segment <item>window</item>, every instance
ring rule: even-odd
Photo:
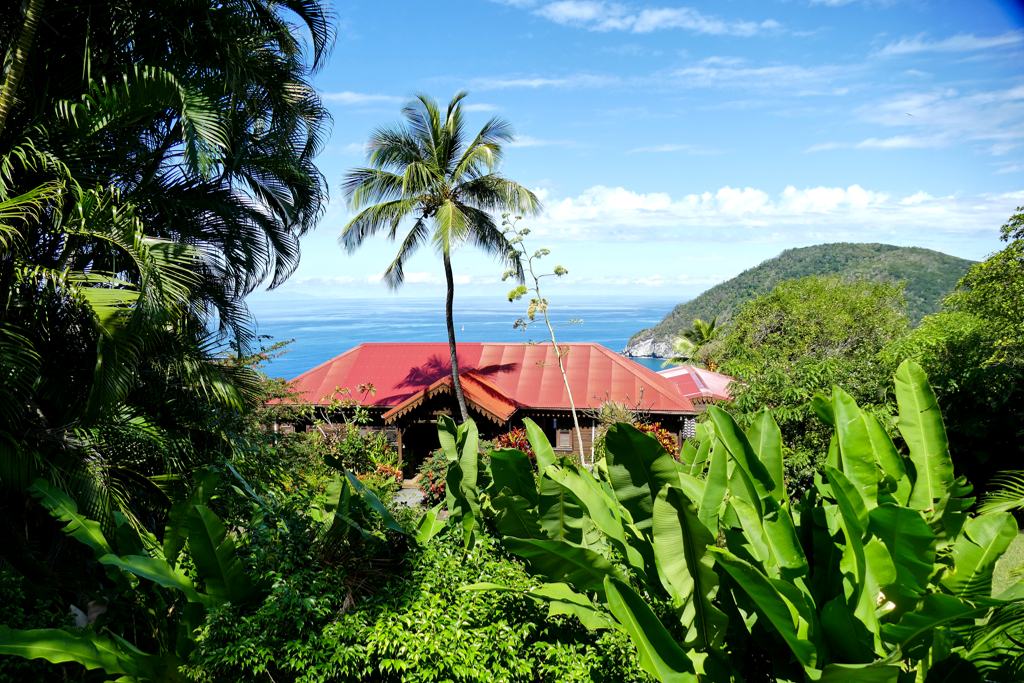
[[[561,450],[572,450],[572,434],[571,430],[565,429],[557,430],[556,449]]]

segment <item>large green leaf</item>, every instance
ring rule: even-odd
[[[912,599],[925,594],[934,566],[936,555],[936,537],[919,510],[883,503],[869,512],[869,531],[884,543],[896,569],[897,579],[890,589],[895,593]]]
[[[431,541],[438,533],[444,529],[446,525],[444,521],[438,519],[438,514],[443,504],[439,504],[426,512],[420,519],[417,525],[416,536],[417,542],[421,545],[425,545]]]
[[[964,530],[953,546],[954,571],[943,578],[940,583],[946,591],[960,598],[971,599],[990,597],[992,588],[992,577],[996,562],[1006,551],[1017,535],[1018,525],[1011,514],[1006,512],[975,517],[967,522]]]
[[[616,619],[629,636],[637,650],[641,668],[663,683],[694,683],[698,681],[693,665],[686,653],[675,641],[651,609],[633,590],[626,582],[608,576],[604,584],[608,599],[609,608]]]
[[[28,659],[43,659],[52,663],[76,662],[89,670],[101,669],[109,675],[122,674],[133,675],[138,673],[138,667],[111,642],[88,632],[80,637],[63,630],[57,629],[13,630],[4,625],[0,625],[0,654],[16,656]]]
[[[64,532],[92,549],[97,558],[113,553],[112,549],[102,532],[99,522],[89,519],[78,513],[77,504],[65,493],[42,478],[36,480],[28,490],[53,516],[65,523]]]
[[[717,533],[719,526],[719,516],[729,488],[728,475],[728,454],[724,445],[716,437],[713,444],[710,458],[711,462],[705,483],[704,494],[700,502],[698,515],[701,523],[713,533]]]
[[[920,510],[929,510],[953,483],[954,475],[945,428],[936,398],[924,372],[919,365],[907,359],[899,367],[896,374],[895,391],[899,408],[899,430],[907,444],[910,458],[915,470],[915,479],[909,505]]]
[[[915,611],[903,614],[898,622],[882,625],[882,637],[885,641],[902,647],[905,653],[929,639],[936,628],[953,622],[973,620],[987,612],[989,608],[981,608],[952,596],[939,593],[930,593],[923,598]]]
[[[588,630],[595,630],[613,627],[613,622],[608,614],[596,609],[588,597],[574,591],[566,583],[548,583],[525,593],[529,598],[549,603],[549,616],[564,614],[576,615]]]
[[[190,514],[188,547],[198,574],[205,582],[207,592],[219,602],[243,603],[256,596],[255,586],[246,574],[245,567],[237,556],[234,543],[228,535],[222,522],[213,512],[203,505],[196,505]]]
[[[795,528],[788,505],[783,505],[773,499],[765,499],[765,513],[763,519],[764,537],[770,547],[784,579],[791,580],[809,574],[809,565]]]
[[[565,541],[577,545],[589,545],[585,536],[593,526],[580,503],[570,489],[542,474],[540,478],[540,493],[538,507],[540,525],[549,539]]]
[[[195,472],[194,476],[195,484],[185,498],[177,501],[171,506],[164,532],[164,555],[170,565],[175,566],[178,556],[187,541],[188,529],[188,521],[191,511],[197,504],[206,505],[212,496],[220,479],[220,473],[208,467]]]
[[[861,498],[869,509],[877,504],[878,485],[882,477],[873,448],[873,443],[865,415],[851,396],[836,386],[833,390],[833,406],[836,422],[836,432],[839,446],[842,471],[855,486]]]
[[[842,472],[833,467],[826,465],[824,469],[832,486],[832,490],[848,529],[861,540],[868,529],[869,517],[867,502],[862,494],[862,490],[858,487]]]
[[[528,538],[544,540],[548,538],[541,526],[537,511],[529,501],[520,496],[511,496],[503,494],[492,498],[491,505],[496,511],[495,523],[498,530],[504,537]]]
[[[707,411],[715,426],[715,432],[718,438],[726,447],[733,459],[744,471],[750,482],[759,501],[769,496],[769,491],[775,490],[776,486],[782,487],[782,482],[776,484],[768,470],[755,453],[746,436],[736,423],[733,417],[717,406],[710,406]],[[747,501],[753,504],[758,501]]]
[[[190,579],[182,573],[177,571],[166,560],[142,556],[130,556],[120,557],[113,555],[108,555],[98,559],[102,564],[116,566],[135,575],[149,580],[159,585],[181,591],[188,601],[207,605],[211,605],[213,601],[207,596],[199,595]]]
[[[781,503],[787,499],[784,483],[783,449],[781,431],[770,411],[765,408],[758,412],[747,434],[748,440],[758,458],[764,466],[771,478],[774,486],[768,491]]]
[[[508,488],[514,496],[519,496],[529,501],[532,508],[538,505],[537,485],[535,479],[532,465],[527,455],[516,449],[497,449],[490,452],[490,465],[493,484],[491,490],[499,494],[504,488]]]
[[[533,421],[529,418],[524,418],[523,423],[527,434],[527,438],[533,449],[537,465],[539,471],[542,472],[548,467],[556,463],[557,459],[550,443],[540,427]]]
[[[868,664],[827,664],[820,673],[820,677],[813,675],[808,676],[810,680],[816,683],[897,683],[902,670],[898,665],[875,662]]]
[[[571,491],[582,506],[593,523],[628,562],[636,569],[644,573],[645,563],[639,551],[629,544],[619,503],[607,494],[598,482],[584,469],[577,469],[568,465],[549,466],[543,473],[546,477]]]
[[[719,563],[756,607],[757,611],[767,620],[766,629],[770,623],[771,630],[781,636],[802,666],[812,668],[816,666],[818,659],[818,654],[814,643],[809,639],[812,635],[814,626],[805,619],[796,605],[779,591],[778,587],[752,565],[726,550],[713,548],[709,550],[714,554]]]
[[[679,482],[674,458],[665,451],[657,441],[628,424],[618,423],[608,430],[606,438],[607,463],[610,482],[617,499],[630,514],[635,525],[641,532],[650,533],[654,500],[661,488]]]
[[[605,558],[596,552],[562,541],[527,539],[506,538],[501,542],[511,552],[526,560],[534,573],[544,576],[551,582],[566,582],[581,591],[596,591],[603,595],[605,576],[611,576],[625,580],[625,576]]]
[[[714,559],[706,550],[715,544],[716,538],[700,522],[689,499],[675,488],[667,487],[660,491],[653,510],[654,549],[660,573],[677,603],[683,607],[681,622],[688,630],[684,646],[704,651],[721,645],[728,622],[727,616],[711,603],[718,590],[718,577],[714,570]]]

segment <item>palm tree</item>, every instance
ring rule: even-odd
[[[686,363],[701,355],[701,351],[706,351],[711,343],[717,340],[722,328],[717,325],[717,315],[709,323],[699,318],[694,319],[690,327],[686,329],[673,341],[673,349],[676,355],[664,362],[663,366]],[[703,359],[699,361],[713,371],[715,364],[709,359]]]
[[[425,93],[415,97],[401,110],[405,120],[400,126],[377,128],[369,143],[369,167],[353,169],[345,177],[342,187],[351,209],[359,212],[345,228],[338,242],[351,254],[370,236],[387,229],[387,237],[395,241],[402,223],[409,219],[413,223],[401,241],[397,256],[384,272],[384,281],[393,290],[404,283],[404,264],[428,240],[443,260],[447,286],[446,313],[454,392],[464,422],[469,417],[459,377],[453,316],[454,281],[450,254],[464,243],[474,244],[508,266],[521,283],[524,271],[513,246],[495,223],[491,213],[507,211],[535,216],[542,207],[534,193],[494,171],[503,159],[503,144],[515,139],[510,123],[497,117],[488,121],[472,141],[467,140],[461,102],[467,95],[461,91],[454,96],[443,116],[437,102]]]

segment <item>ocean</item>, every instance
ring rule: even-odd
[[[262,344],[294,339],[287,353],[264,368],[268,375],[290,379],[364,342],[447,342],[443,298],[375,298],[357,299],[277,298],[271,293],[248,301],[258,324],[258,334],[273,337]],[[620,297],[563,297],[552,300],[549,312],[553,323],[566,322],[571,318],[580,318],[583,323],[555,329],[558,342],[594,342],[618,352],[624,348],[630,336],[641,329],[655,325],[678,303],[678,299],[643,299]],[[542,319],[525,332],[513,329],[513,323],[527,311],[525,302],[510,303],[499,297],[460,296],[456,291],[454,314],[457,341],[521,343],[548,339]],[[632,359],[642,365],[659,371],[663,361],[656,359]]]

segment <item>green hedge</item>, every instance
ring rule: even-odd
[[[459,592],[459,587],[484,580],[524,589],[538,584],[515,559],[509,558],[491,539],[484,538],[468,553],[455,541],[439,537],[426,548],[409,550],[403,568],[392,574],[373,566],[327,572],[310,568],[279,577],[271,594],[257,610],[248,612],[229,606],[211,614],[192,659],[191,677],[203,683],[254,681],[296,682],[375,681],[439,682],[486,681],[648,681],[635,662],[635,655],[625,636],[614,631],[587,632],[574,617],[546,617],[546,609],[518,594]],[[363,588],[377,588],[367,596]]]

